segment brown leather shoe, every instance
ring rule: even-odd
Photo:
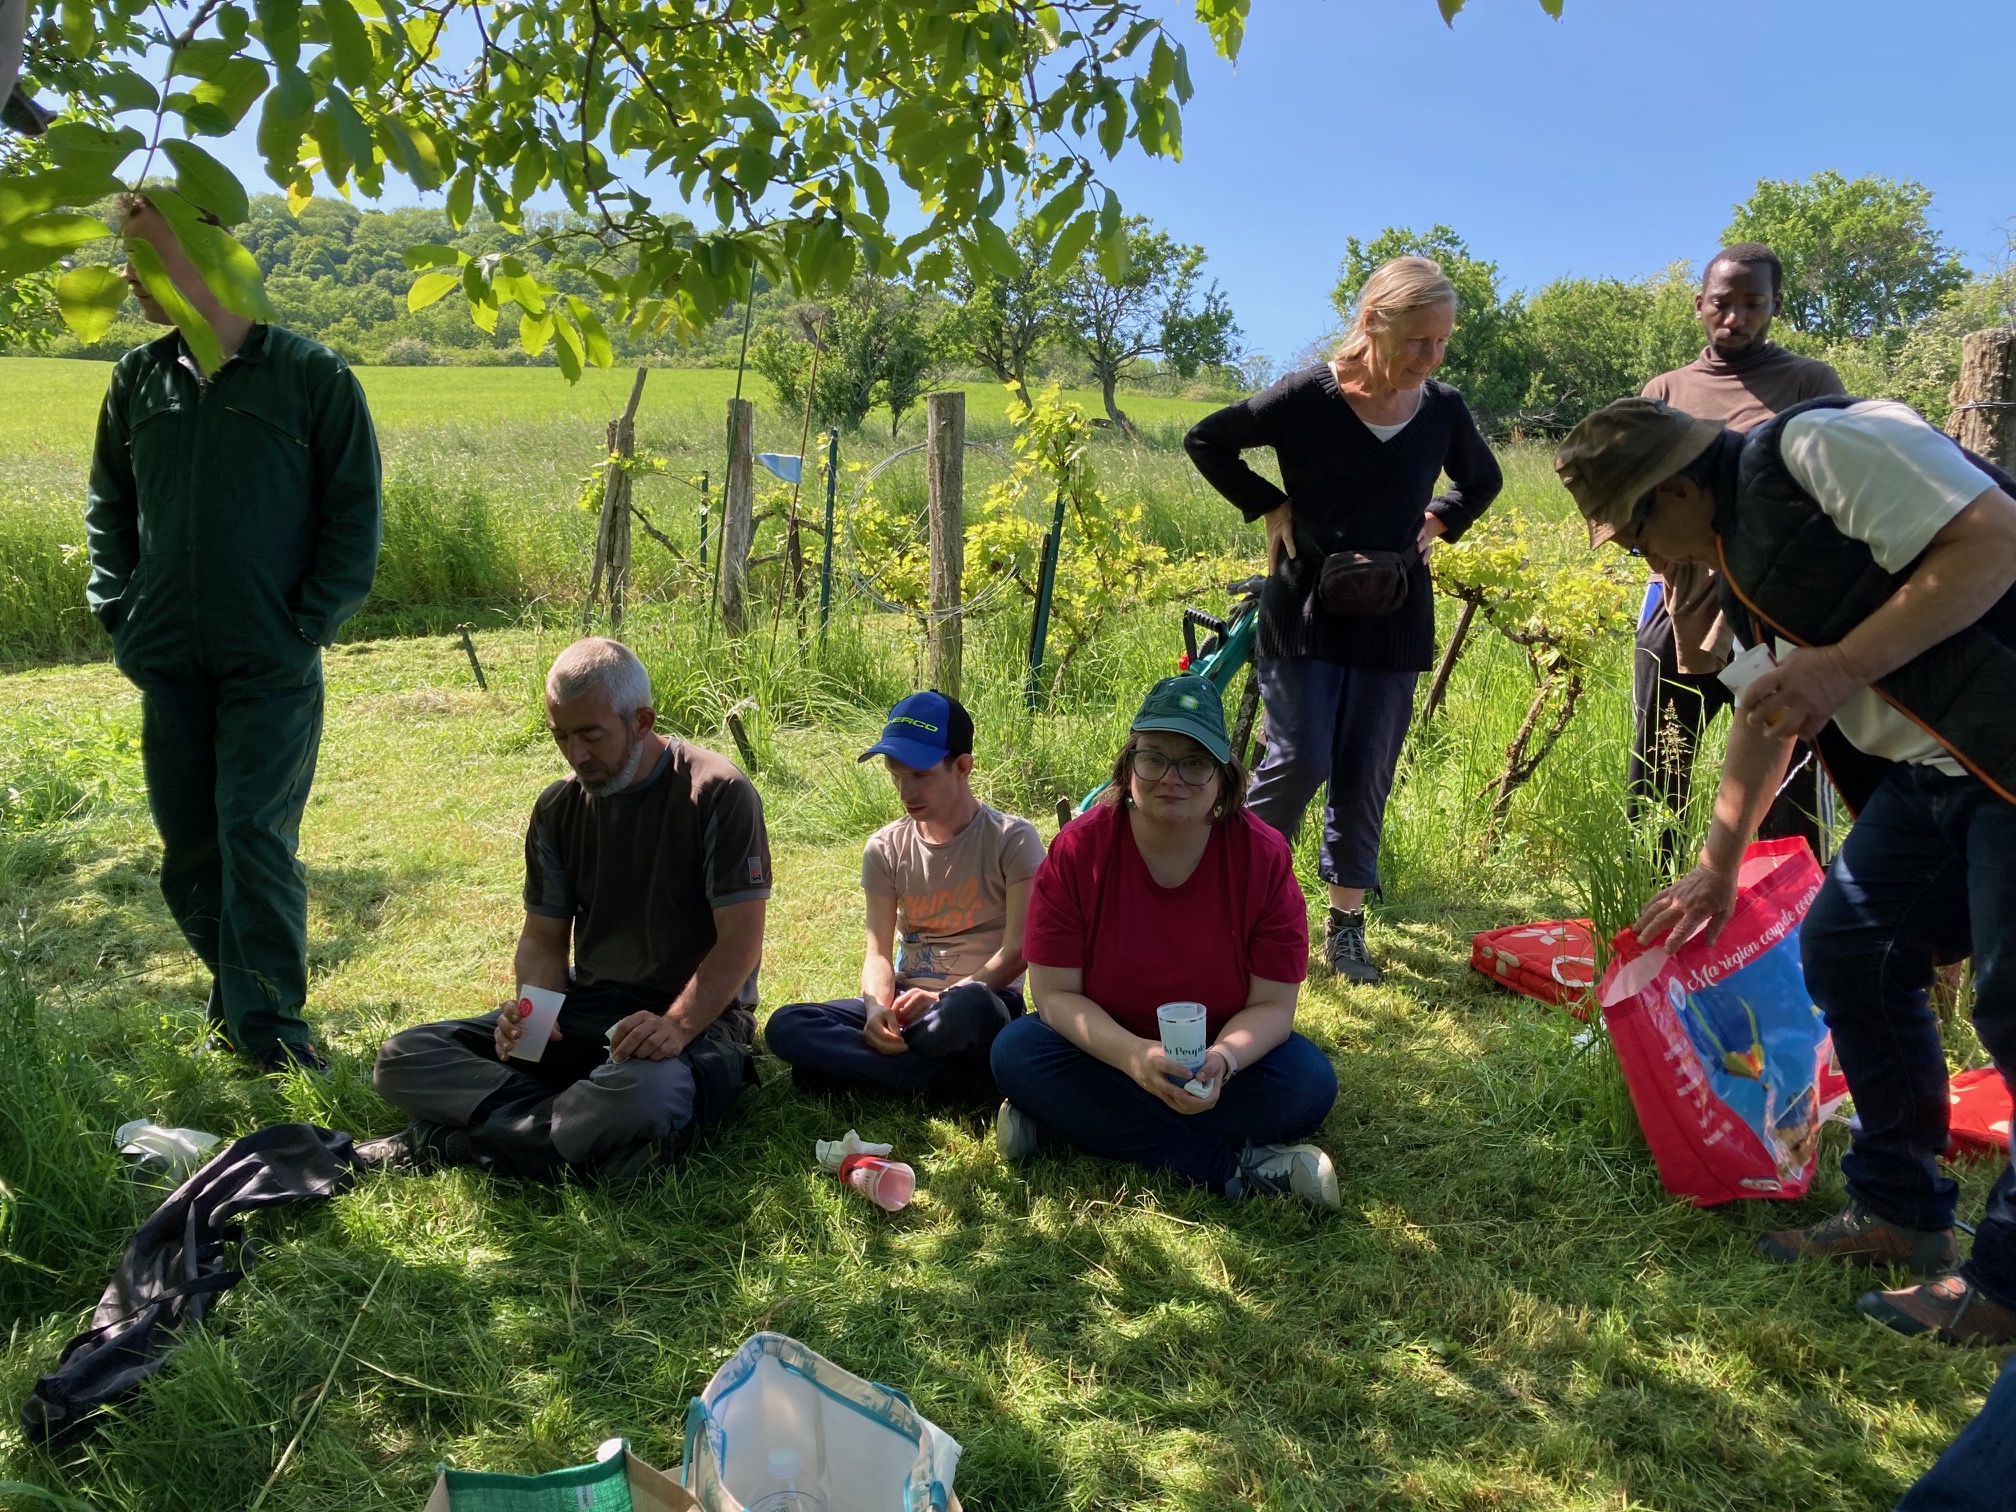
[[[1903,1334],[1915,1336],[1929,1333],[1944,1343],[1967,1346],[1998,1346],[2016,1342],[2016,1310],[1993,1301],[1959,1274],[1952,1274],[1905,1289],[1867,1292],[1856,1303],[1859,1313]]]
[[[1871,1213],[1858,1202],[1852,1202],[1847,1209],[1807,1229],[1770,1232],[1758,1239],[1757,1250],[1768,1258],[1779,1263],[1798,1263],[1811,1260],[1833,1260],[1869,1267],[1899,1267],[1919,1277],[1939,1276],[1957,1264],[1957,1246],[1953,1230],[1917,1231],[1892,1224]]]

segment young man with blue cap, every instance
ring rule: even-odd
[[[862,883],[866,904],[866,944],[859,997],[780,1007],[764,1030],[770,1050],[793,1067],[794,1081],[807,1089],[856,1084],[953,1101],[990,1101],[995,1095],[987,1058],[995,1035],[1023,1011],[1021,937],[1033,880],[1045,854],[1041,839],[1029,821],[997,812],[972,794],[973,721],[957,700],[933,689],[912,694],[893,706],[881,737],[859,760],[881,756],[906,813],[871,836],[864,850]]]

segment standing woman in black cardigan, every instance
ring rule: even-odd
[[[1427,555],[1438,536],[1455,541],[1500,492],[1502,474],[1459,392],[1429,378],[1440,364],[1456,317],[1456,294],[1437,262],[1406,256],[1385,263],[1368,278],[1343,342],[1329,363],[1289,375],[1258,395],[1209,415],[1187,434],[1185,448],[1201,474],[1251,521],[1265,520],[1269,572],[1262,590],[1256,664],[1266,715],[1266,751],[1247,798],[1253,813],[1291,839],[1316,789],[1328,783],[1319,871],[1331,899],[1323,956],[1331,969],[1352,982],[1377,983],[1383,975],[1365,945],[1364,898],[1375,885],[1384,815],[1420,675],[1434,657],[1434,609]],[[1343,550],[1402,552],[1408,591],[1397,610],[1369,617],[1340,617],[1324,609],[1317,590],[1326,555]],[[1240,454],[1255,447],[1273,447],[1286,492],[1249,467]],[[1434,487],[1445,472],[1453,485],[1438,496]]]

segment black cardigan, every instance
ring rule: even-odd
[[[1456,541],[1501,491],[1503,475],[1458,391],[1430,380],[1414,418],[1391,441],[1379,441],[1344,400],[1328,364],[1290,374],[1265,391],[1203,418],[1186,436],[1185,448],[1201,475],[1251,521],[1292,498],[1298,558],[1283,559],[1262,588],[1258,654],[1274,657],[1313,657],[1336,664],[1375,670],[1426,671],[1434,662],[1433,584],[1426,563],[1414,561],[1406,603],[1392,615],[1344,620],[1322,611],[1316,595],[1323,554],[1346,549],[1412,552],[1424,510],[1445,520],[1447,540]],[[1239,453],[1261,445],[1274,448],[1286,492],[1253,470]],[[1444,471],[1454,486],[1437,497],[1433,489]]]

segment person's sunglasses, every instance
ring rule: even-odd
[[[1131,763],[1134,774],[1143,780],[1152,783],[1162,780],[1173,766],[1184,785],[1202,787],[1219,771],[1218,763],[1209,755],[1192,755],[1173,761],[1162,753],[1141,748],[1132,754]]]

